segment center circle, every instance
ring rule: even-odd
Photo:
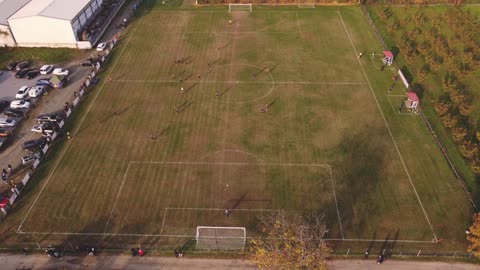
[[[268,68],[264,68],[259,66],[247,64],[228,64],[217,66],[208,71],[206,75],[203,83],[207,83],[208,88],[212,88],[212,97],[216,99],[218,102],[231,103],[248,103],[260,100],[270,95],[273,91],[275,83],[274,79]]]

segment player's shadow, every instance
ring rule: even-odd
[[[218,96],[220,97],[227,93],[228,92],[233,88],[233,85],[228,86],[224,91],[223,89],[222,93],[221,91]]]
[[[170,128],[170,126],[168,126],[162,130],[161,131],[160,133],[152,135],[151,136],[150,138],[153,140],[155,140],[160,137],[167,133]]]

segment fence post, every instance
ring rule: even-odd
[[[417,254],[417,257],[420,256],[421,252],[421,250],[419,250]]]

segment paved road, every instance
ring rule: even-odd
[[[241,260],[197,259],[182,258],[182,259],[163,257],[142,257],[144,258],[125,256],[72,257],[65,257],[59,260],[39,255],[0,255],[0,265],[2,270],[30,269],[41,270],[50,270],[57,269],[72,270],[76,269],[89,270],[129,270],[172,269],[172,270],[189,269],[197,269],[201,270],[212,269],[218,270],[222,269],[245,270],[252,270],[257,268],[245,261]],[[376,264],[374,260],[365,261],[361,260],[343,260],[330,262],[330,269],[335,270],[362,270],[383,269],[406,270],[476,270],[480,269],[480,265],[456,263],[432,262],[387,261],[381,265]]]

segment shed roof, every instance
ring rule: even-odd
[[[393,58],[394,56],[392,52],[390,51],[384,51],[383,54],[384,52],[384,56]]]
[[[15,14],[9,18],[10,20],[28,17],[37,16],[41,16],[54,18],[71,21],[91,0],[32,0]]]
[[[408,92],[407,95],[408,99],[414,101],[419,101],[419,99],[417,95],[415,94],[417,93],[412,92]]]
[[[7,25],[7,19],[14,14],[31,0],[0,0],[0,24]]]

